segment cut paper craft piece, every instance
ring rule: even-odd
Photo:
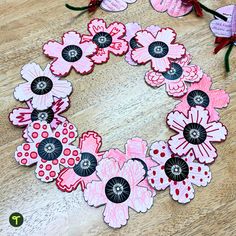
[[[169,70],[165,72],[160,73],[152,70],[148,71],[145,76],[145,80],[150,86],[155,87],[159,87],[165,84],[165,88],[167,93],[171,96],[178,97],[180,97],[187,93],[188,89],[186,82],[193,83],[193,82],[197,82],[202,78],[203,74],[203,72],[199,66],[195,65],[190,65],[191,60],[191,56],[190,54],[186,54],[183,58],[177,60],[171,63],[171,66]]]
[[[26,127],[23,132],[23,137],[29,142],[32,140],[28,137],[27,126],[33,122],[38,120],[41,121],[45,121],[49,124],[50,124],[51,128],[54,129],[60,124],[61,124],[66,121],[66,118],[60,115],[60,114],[64,112],[68,109],[70,105],[69,100],[68,98],[62,99],[54,98],[54,103],[53,101],[52,106],[47,109],[43,110],[38,110],[33,108],[31,100],[26,102],[27,106],[28,107],[21,107],[13,109],[13,110],[9,115],[9,119],[12,124],[16,126],[22,127]]]
[[[170,189],[170,194],[172,198],[180,203],[184,204],[190,202],[194,197],[194,190],[193,185],[206,187],[211,180],[211,173],[209,167],[205,165],[194,162],[194,156],[191,151],[186,155],[182,157],[178,157],[171,152],[167,143],[163,141],[157,141],[151,145],[150,152],[152,159],[159,165],[151,168],[148,173],[148,179],[151,186],[158,190],[165,190],[168,186]]]
[[[32,99],[31,103],[33,108],[39,110],[43,110],[47,109],[52,106],[55,97],[60,98],[65,98],[70,95],[72,91],[72,87],[71,83],[66,80],[60,80],[60,78],[52,74],[50,70],[50,66],[49,63],[43,71],[40,66],[35,63],[30,63],[32,64],[27,64],[22,68],[21,73],[22,78],[28,82],[20,84],[15,88],[14,95],[15,98],[20,101],[27,101]]]
[[[199,106],[201,106],[205,108],[209,111],[209,122],[216,121],[220,120],[220,117],[218,113],[215,109],[218,108],[218,109],[222,108],[227,107],[230,101],[230,99],[229,94],[222,90],[216,89],[218,90],[211,90],[212,83],[212,79],[208,76],[205,73],[203,77],[198,83],[194,83],[188,88],[188,92],[181,99],[181,103],[177,104],[174,110],[181,112],[186,116],[188,114],[188,110],[192,107]]]
[[[96,132],[92,131],[87,132],[82,134],[79,140],[79,148],[81,153],[80,155],[80,159],[79,163],[72,168],[64,168],[60,173],[56,181],[57,186],[61,191],[70,192],[76,190],[79,185],[80,185],[83,192],[87,184],[94,180],[99,180],[96,174],[96,168],[104,153],[99,150],[102,144],[102,138]]]
[[[84,11],[88,10],[88,12],[93,12],[97,10],[101,4],[103,0],[90,0],[89,4],[88,5],[88,6],[79,7],[75,7],[69,4],[65,4],[65,8],[66,7],[71,10],[78,11]]]
[[[142,30],[141,26],[137,23],[127,23],[126,26],[126,35],[124,38],[128,43],[129,41],[129,49],[127,53],[126,52],[125,60],[131,65],[137,65],[137,63],[136,63],[132,60],[131,55],[132,50],[139,47],[139,46],[135,39],[135,36],[138,31]],[[154,35],[158,34],[157,33],[160,29],[160,27],[155,25],[150,25],[152,26],[148,26],[145,30],[153,34]]]
[[[128,43],[122,38],[125,36],[126,30],[125,25],[119,22],[115,22],[111,23],[107,28],[107,26],[106,22],[102,19],[93,19],[88,25],[88,30],[90,34],[91,35],[83,35],[82,38],[83,42],[91,42],[91,41],[96,44],[98,48],[97,52],[93,55],[92,59],[96,64],[100,64],[104,63],[108,61],[111,53],[116,56],[120,56],[125,54],[127,52],[128,48]]]
[[[130,4],[134,3],[138,0],[103,0],[101,3],[101,8],[106,11],[112,12],[116,12],[123,11],[127,9],[129,3]]]
[[[43,53],[53,60],[50,67],[52,73],[58,76],[65,76],[69,74],[71,69],[74,68],[75,71],[80,74],[88,74],[92,72],[94,68],[94,63],[90,58],[96,53],[97,49],[96,44],[91,41],[87,42],[82,42],[80,34],[74,31],[69,31],[63,35],[61,43],[57,42],[53,40],[48,41],[43,47]]]
[[[150,209],[153,203],[153,199],[152,194],[147,188],[141,187],[138,185],[140,181],[142,181],[145,171],[142,164],[138,161],[129,160],[121,167],[118,162],[111,158],[111,159],[105,158],[107,159],[102,159],[97,167],[97,174],[100,179],[99,181],[93,181],[88,184],[84,192],[84,197],[90,206],[98,207],[104,205],[105,207],[103,214],[104,220],[110,227],[115,228],[119,228],[122,226],[126,225],[129,217],[129,208],[131,208],[137,212],[145,212]]]
[[[150,168],[156,165],[156,164],[151,158],[147,156],[147,151],[148,147],[147,142],[139,138],[133,138],[128,140],[125,146],[125,153],[122,152],[118,149],[111,149],[104,154],[104,158],[113,158],[118,162],[120,166],[123,166],[126,161],[131,160],[135,160],[139,161],[142,165],[144,170],[145,170],[145,173],[142,180],[139,184],[139,186],[145,187],[152,192],[153,196],[157,195],[156,194],[156,191],[149,184],[147,178],[147,173]]]
[[[156,36],[149,32],[145,30],[140,31],[136,33],[135,39],[141,47],[133,49],[131,56],[134,61],[139,64],[145,64],[151,61],[151,67],[154,71],[159,72],[165,72],[170,69],[171,65],[171,61],[182,58],[185,55],[186,51],[185,47],[181,44],[175,43],[176,37],[176,33],[173,29],[169,28],[163,28],[158,31]]]
[[[172,112],[168,114],[167,119],[167,123],[171,129],[178,133],[171,137],[168,142],[169,146],[173,153],[182,156],[187,155],[188,151],[193,151],[196,159],[201,163],[212,163],[217,156],[217,151],[212,144],[212,142],[220,142],[226,139],[227,131],[225,127],[222,123],[218,122],[209,122],[210,117],[208,110],[201,106],[197,106],[195,107],[191,107],[186,116],[182,113],[178,111]]]
[[[76,140],[77,135],[77,131],[74,125],[70,123],[66,122],[60,125],[53,131],[50,126],[46,121],[35,121],[28,126],[28,135],[33,141],[19,145],[15,153],[15,158],[17,162],[21,165],[30,166],[37,163],[36,171],[36,177],[44,182],[50,182],[57,178],[58,174],[60,170],[59,166],[61,165],[65,167],[74,167],[80,160],[80,149],[72,145],[72,142]]]

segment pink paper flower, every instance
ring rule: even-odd
[[[103,10],[111,12],[117,12],[125,10],[128,6],[128,4],[134,3],[138,0],[103,0],[100,6]]]
[[[127,23],[126,26],[126,36],[124,37],[127,42],[129,42],[129,50],[126,54],[125,59],[130,65],[137,65],[137,63],[136,63],[132,60],[131,55],[132,50],[139,47],[139,46],[135,39],[135,36],[138,31],[142,30],[141,26],[137,23]],[[153,34],[155,36],[160,29],[160,27],[158,26],[152,25],[148,27],[145,30]]]
[[[30,138],[28,137],[27,126],[33,122],[38,120],[41,121],[45,121],[50,124],[52,129],[55,129],[58,125],[63,123],[67,119],[59,114],[65,111],[69,108],[69,100],[68,98],[62,99],[54,98],[54,103],[53,101],[52,106],[45,110],[38,110],[33,108],[31,100],[26,102],[27,106],[28,107],[21,107],[13,109],[13,110],[9,115],[9,119],[12,124],[21,127],[26,127],[23,132],[23,137],[28,141],[30,141]]]
[[[167,143],[163,141],[159,141],[154,143],[153,143],[150,149],[150,154],[153,160],[157,162],[159,165],[155,167],[152,167],[148,174],[148,178],[149,182],[152,186],[158,190],[164,190],[168,187],[170,187],[170,193],[173,199],[181,203],[187,203],[191,201],[194,197],[194,190],[193,185],[200,186],[206,186],[211,180],[211,173],[209,167],[205,165],[194,162],[194,156],[192,152],[189,152],[186,156],[180,157],[175,156],[171,151]]]
[[[101,181],[93,181],[87,185],[87,187],[84,192],[85,201],[86,200],[90,206],[98,207],[105,204],[105,209],[103,213],[104,217],[104,221],[110,226],[114,228],[119,228],[127,223],[129,217],[128,210],[129,207],[138,212],[145,212],[150,209],[153,203],[153,199],[152,194],[147,188],[141,187],[137,184],[142,180],[145,173],[142,164],[138,161],[130,160],[124,164],[121,169],[118,162],[113,159],[107,159],[107,158],[100,161],[97,167],[97,174]]]
[[[72,167],[80,161],[80,150],[72,145],[72,142],[76,139],[77,133],[75,126],[67,122],[60,125],[53,132],[50,126],[46,121],[35,121],[28,126],[28,135],[31,139],[31,142],[25,143],[19,146],[18,147],[15,153],[15,158],[17,162],[22,165],[30,166],[37,163],[36,171],[36,177],[44,182],[48,182],[52,181],[57,178],[59,171],[60,173],[59,165],[62,165],[66,167]]]
[[[169,113],[167,117],[167,123],[171,129],[177,132],[178,134],[171,137],[168,142],[172,152],[180,156],[186,155],[191,149],[196,157],[201,163],[212,163],[217,156],[217,152],[211,142],[220,142],[226,139],[227,131],[225,127],[219,122],[209,122],[209,112],[205,108],[200,106],[195,107],[191,107],[186,117],[183,113],[177,111]]]
[[[119,164],[121,167],[126,161],[131,160],[136,160],[140,162],[143,166],[143,168],[145,171],[145,173],[142,180],[139,184],[139,186],[145,187],[152,192],[153,196],[157,195],[156,194],[155,190],[149,184],[147,178],[147,171],[152,167],[156,165],[156,164],[151,158],[147,156],[147,151],[148,147],[147,142],[139,138],[133,138],[128,140],[126,145],[125,146],[125,153],[122,152],[118,149],[111,149],[104,154],[104,158],[114,158]]]
[[[170,69],[172,60],[183,58],[182,57],[185,55],[186,51],[185,47],[181,44],[175,43],[176,37],[176,33],[173,29],[169,28],[163,28],[158,31],[157,36],[154,36],[149,32],[145,30],[137,32],[135,38],[138,43],[142,46],[133,50],[131,55],[133,60],[139,64],[145,64],[150,61],[152,69],[158,72],[165,72]]]
[[[110,53],[115,54],[113,55],[119,56],[124,55],[128,49],[128,43],[123,39],[122,39],[125,35],[126,31],[125,27],[122,23],[118,22],[111,23],[107,28],[106,22],[102,19],[92,19],[88,25],[88,30],[90,34],[91,35],[83,35],[82,38],[83,42],[93,42],[97,45],[98,49],[96,53],[92,58],[92,59],[96,64],[100,64],[108,61],[110,57]]]
[[[74,31],[69,31],[63,35],[62,39],[62,43],[59,43],[53,40],[48,41],[43,47],[43,53],[49,57],[54,59],[50,67],[51,71],[56,75],[61,76],[65,76],[69,74],[71,68],[74,68],[77,73],[84,74],[88,74],[92,72],[94,68],[94,64],[91,58],[95,53],[97,51],[97,47],[95,43],[91,42],[82,42],[80,34]]]
[[[185,115],[187,115],[188,111],[191,107],[200,106],[205,107],[209,112],[209,122],[216,121],[220,119],[219,115],[215,108],[221,108],[226,107],[229,103],[230,99],[229,94],[222,90],[216,89],[218,90],[211,90],[212,82],[211,78],[205,74],[204,75],[202,79],[201,79],[199,83],[195,83],[190,86],[186,95],[181,98],[181,102],[173,109],[181,112]]]
[[[50,70],[48,65],[43,71],[40,66],[34,63],[30,63],[32,64],[27,64],[22,68],[21,73],[22,76],[27,82],[19,85],[15,88],[14,95],[15,98],[20,101],[27,101],[32,99],[32,108],[39,110],[44,110],[52,106],[55,97],[60,98],[65,98],[72,93],[72,87],[71,83],[66,80],[60,80],[60,78],[53,75]]]
[[[57,179],[56,183],[58,188],[63,191],[70,192],[75,190],[80,185],[83,192],[88,183],[94,180],[99,180],[96,174],[96,168],[104,153],[99,151],[102,144],[102,139],[96,132],[92,131],[87,132],[82,134],[79,140],[79,148],[81,152],[80,157],[80,162],[72,168],[64,168],[60,173]]]
[[[153,87],[159,87],[165,84],[165,87],[167,92],[170,96],[179,97],[184,95],[188,90],[186,82],[197,82],[202,78],[203,74],[203,73],[200,67],[196,65],[189,65],[191,61],[191,56],[190,54],[186,54],[183,58],[177,60],[171,63],[171,67],[168,71],[160,73],[152,70],[148,71],[145,76],[145,79],[148,84]]]

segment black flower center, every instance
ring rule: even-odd
[[[140,47],[140,46],[135,38],[135,37],[136,36],[132,37],[129,43],[130,43],[130,45],[131,49],[135,49]]]
[[[144,171],[145,170],[144,178],[148,177],[147,176],[148,168],[145,162],[142,160],[138,158],[132,158],[132,160],[134,160],[139,161],[143,166]]]
[[[31,88],[32,92],[38,95],[42,95],[46,94],[51,91],[52,87],[53,87],[53,83],[51,79],[45,76],[41,76],[36,78],[32,81],[31,86]]]
[[[73,169],[76,174],[80,176],[84,177],[92,175],[95,171],[97,166],[97,158],[96,160],[95,156],[90,153],[82,153],[81,155],[81,159],[79,163],[75,165]]]
[[[209,105],[210,99],[209,101],[209,96],[204,92],[200,90],[194,90],[190,92],[187,97],[187,101],[189,105],[189,106],[194,107],[197,105],[204,107],[207,107]]]
[[[207,133],[204,127],[201,125],[197,123],[191,123],[187,125],[186,125],[183,132],[184,138],[190,143],[195,145],[203,143],[206,139],[207,135]]]
[[[68,45],[70,46],[66,46],[62,51],[62,55],[63,59],[67,61],[68,62],[75,62],[79,60],[82,56],[83,53],[81,48],[79,46],[73,45]]]
[[[148,50],[150,55],[156,58],[161,58],[167,55],[169,51],[169,49],[167,45],[168,44],[164,44],[166,43],[160,41],[156,41],[156,42],[151,43],[149,46]]]
[[[63,149],[63,147],[60,141],[57,139],[53,137],[48,137],[50,138],[43,139],[40,143],[38,147],[38,153],[41,158],[45,160],[50,161],[57,159],[61,154]]]
[[[105,32],[100,32],[96,34],[95,34],[92,40],[99,48],[105,48],[110,46],[112,42],[112,36],[109,34]]]
[[[182,181],[188,177],[189,172],[189,168],[187,163],[182,159],[178,157],[174,157],[172,158],[171,158],[166,161],[164,169],[166,174],[168,177],[169,178],[174,181]]]
[[[46,121],[47,123],[51,123],[53,121],[54,117],[54,113],[52,109],[50,108],[49,108],[45,110],[40,110],[34,109],[31,114],[31,118],[32,122],[35,121],[39,120],[40,121]]]
[[[183,69],[182,68],[179,64],[175,63],[171,63],[171,68],[167,71],[162,73],[162,74],[166,79],[171,80],[175,80],[180,78],[183,73]]]
[[[130,194],[131,190],[129,183],[124,178],[120,177],[114,177],[108,181],[105,187],[105,193],[107,197],[111,202],[116,203],[121,203],[127,200]]]

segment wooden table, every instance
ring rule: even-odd
[[[235,49],[231,56],[231,73],[226,76],[224,69],[223,60],[226,49],[222,50],[219,54],[213,56],[214,38],[209,28],[209,23],[213,16],[206,14],[203,19],[199,19],[193,13],[178,19],[172,18],[165,14],[156,13],[152,8],[148,0],[140,0],[129,6],[128,10],[117,14],[109,13],[99,10],[91,17],[86,13],[78,17],[76,12],[69,11],[64,6],[64,1],[53,0],[49,1],[23,0],[16,1],[10,0],[3,0],[0,4],[1,19],[0,24],[1,29],[0,42],[1,61],[0,66],[1,71],[0,90],[1,113],[0,120],[0,189],[0,236],[17,235],[71,235],[185,235],[236,235],[236,125],[235,121],[236,99],[236,53]],[[25,64],[33,61],[45,67],[49,60],[42,53],[41,45],[50,39],[59,40],[63,32],[73,29],[86,34],[87,24],[92,17],[104,18],[108,23],[118,20],[124,23],[133,22],[139,22],[145,27],[152,24],[172,27],[178,32],[178,41],[184,43],[189,52],[193,55],[193,62],[201,66],[206,73],[212,76],[214,83],[213,87],[224,89],[231,94],[231,102],[228,108],[220,111],[222,122],[228,127],[229,135],[226,142],[216,145],[219,156],[216,161],[211,167],[213,178],[211,183],[207,188],[195,187],[195,198],[190,204],[181,205],[171,199],[168,189],[158,193],[153,206],[146,214],[138,214],[131,210],[128,225],[118,230],[110,229],[103,221],[102,215],[103,207],[97,209],[88,206],[84,200],[80,189],[71,193],[64,193],[58,190],[54,182],[49,184],[43,183],[36,179],[34,175],[35,167],[24,167],[17,164],[13,157],[16,147],[24,141],[21,137],[22,129],[12,126],[8,120],[8,115],[11,110],[21,104],[13,98],[13,90],[22,80],[20,74],[21,67]],[[71,108],[65,113],[70,121],[76,124],[80,133],[89,130],[95,130],[103,136],[103,151],[113,146],[123,150],[127,139],[136,136],[141,137],[150,143],[160,139],[167,140],[172,133],[167,127],[165,121],[166,114],[172,110],[177,101],[167,96],[163,87],[156,90],[145,85],[144,74],[150,66],[132,67],[125,62],[123,57],[116,57],[112,56],[109,62],[95,68],[94,73],[87,76],[72,73],[66,78],[73,83],[74,92],[71,98]],[[16,211],[22,213],[25,219],[24,224],[18,228],[11,227],[8,220],[11,213]],[[203,1],[208,6],[213,9],[232,3],[230,0],[214,1]],[[69,3],[76,5],[86,5],[87,0],[75,1]]]

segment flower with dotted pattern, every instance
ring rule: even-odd
[[[82,42],[80,34],[74,31],[69,31],[64,34],[62,38],[62,43],[59,43],[53,40],[48,41],[43,47],[43,53],[49,57],[54,59],[51,64],[50,68],[53,74],[60,76],[64,76],[68,75],[71,69],[74,68],[77,73],[84,74],[88,74],[92,72],[94,68],[94,63],[91,58],[97,50],[96,44],[91,41],[87,42]]]
[[[61,191],[70,192],[74,191],[80,185],[83,192],[88,183],[94,180],[99,180],[96,174],[96,168],[99,162],[102,159],[104,152],[99,151],[102,144],[102,139],[100,135],[93,131],[89,131],[82,134],[79,140],[79,148],[81,152],[80,157],[80,162],[72,168],[64,168],[60,173],[56,181],[57,186]]]
[[[44,182],[48,182],[52,181],[57,178],[58,174],[60,170],[59,166],[61,165],[65,167],[74,167],[80,160],[80,149],[72,145],[72,142],[76,140],[77,135],[77,131],[74,125],[67,122],[67,121],[60,125],[53,131],[50,126],[46,121],[35,121],[28,126],[28,135],[32,141],[27,143],[25,143],[18,147],[15,153],[15,158],[17,162],[22,165],[30,166],[37,163],[36,171],[36,177]]]
[[[187,203],[191,201],[194,197],[194,190],[193,185],[200,186],[206,186],[211,180],[211,173],[209,167],[205,165],[194,162],[194,154],[190,151],[186,156],[180,157],[177,156],[172,153],[167,143],[163,141],[157,141],[151,145],[150,152],[151,158],[159,165],[155,167],[152,167],[148,174],[148,179],[151,186],[158,190],[164,190],[168,187],[170,187],[170,193],[173,199],[181,203]]]
[[[142,164],[136,160],[130,160],[125,163],[122,168],[116,160],[111,158],[112,159],[105,158],[100,161],[97,167],[97,174],[100,179],[99,181],[93,181],[88,184],[84,192],[84,197],[90,206],[98,207],[104,205],[106,206],[103,213],[104,217],[104,221],[111,227],[116,228],[126,225],[129,217],[128,211],[130,207],[137,212],[145,212],[150,209],[153,203],[153,199],[151,191],[144,187],[138,185],[140,181],[142,181],[145,171]]]
[[[225,127],[222,123],[218,122],[209,122],[210,117],[208,112],[205,108],[200,106],[191,107],[186,117],[182,112],[175,111],[168,114],[167,119],[167,123],[171,129],[178,133],[169,139],[168,143],[172,152],[177,155],[182,156],[186,155],[191,149],[199,162],[204,163],[210,163],[214,161],[217,156],[217,151],[212,144],[212,142],[220,142],[226,139],[227,131]]]
[[[125,25],[119,22],[117,22],[111,23],[107,28],[107,26],[106,22],[102,19],[92,19],[88,25],[88,30],[90,34],[88,35],[83,35],[82,38],[83,42],[93,42],[97,45],[98,49],[98,51],[93,55],[92,59],[96,64],[100,64],[108,61],[110,57],[110,53],[115,54],[113,55],[119,56],[123,55],[127,52],[128,48],[128,43],[122,38],[125,36],[126,30]]]

